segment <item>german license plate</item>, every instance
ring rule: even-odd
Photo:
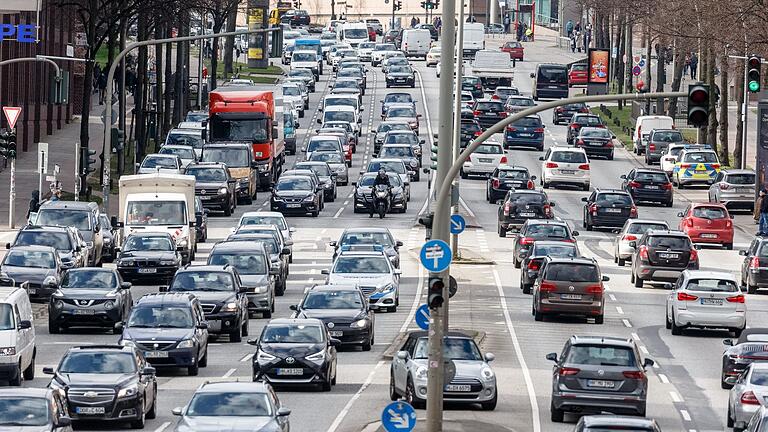
[[[493,163],[493,159],[485,158],[479,158],[479,162],[484,163]]]
[[[531,212],[523,212],[518,214],[520,215],[518,216],[523,217],[535,217],[536,215],[535,213]]]
[[[138,273],[146,274],[150,274],[158,272],[156,268],[140,268],[139,270],[138,268]]]
[[[607,208],[606,207],[605,212],[610,213],[621,213],[622,209],[616,208]]]
[[[201,200],[206,201],[204,200],[209,200],[214,197],[208,196],[199,196]]]
[[[333,337],[339,337],[343,336],[343,331],[329,331],[330,336]]]
[[[615,384],[613,381],[607,380],[588,380],[586,384],[590,387],[603,388],[614,388]]]
[[[518,136],[523,137],[531,137],[534,135],[531,133],[519,133]]]
[[[170,354],[166,351],[148,351],[144,353],[145,358],[168,358]]]
[[[94,415],[105,414],[105,407],[77,407],[76,406],[75,411],[77,414],[88,415]]]
[[[95,314],[95,310],[93,309],[77,309],[73,311],[74,316],[75,315],[93,315]]]
[[[748,193],[753,192],[753,190],[749,188],[738,188],[738,192],[741,193]]]
[[[299,208],[302,206],[299,204],[286,204],[286,207],[289,208]]]
[[[602,146],[602,143],[598,141],[589,141],[586,143],[590,146]]]
[[[713,239],[718,237],[718,235],[713,233],[702,233],[701,236],[702,238],[706,238]]]
[[[708,305],[719,306],[723,305],[723,301],[722,299],[712,298],[701,298],[700,300],[702,305]]]
[[[469,385],[460,385],[448,384],[450,385],[445,385],[445,391],[452,392],[467,392],[471,391],[471,386]]]
[[[677,259],[679,258],[679,254],[675,253],[667,253],[661,252],[659,253],[658,254],[659,258],[668,259]]]
[[[28,288],[28,294],[36,294],[36,288]]]
[[[561,174],[566,175],[570,175],[575,174],[575,170],[560,170]]]
[[[645,189],[649,189],[658,190],[659,188],[659,186],[655,185],[645,185],[644,187]]]
[[[294,376],[303,374],[303,368],[280,368],[278,369],[277,370],[277,375],[289,375]]]
[[[582,296],[579,294],[561,294],[560,297],[561,299],[568,300],[581,300]]]

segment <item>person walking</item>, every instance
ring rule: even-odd
[[[768,236],[768,198],[766,198],[766,189],[762,188],[759,193],[760,199],[760,210],[759,227],[757,235],[760,236]]]
[[[411,28],[414,28],[416,26],[417,22],[417,19],[414,15],[411,20]]]
[[[107,76],[107,74],[102,72],[99,76],[98,80],[99,100],[99,104],[101,105],[105,103],[106,99]],[[109,68],[104,68],[107,69]]]
[[[503,22],[504,26],[504,32],[505,34],[509,34],[511,21],[509,15],[505,15]]]
[[[764,198],[764,193],[762,189],[759,193],[754,205],[753,214],[754,224],[759,224],[760,223],[760,219],[762,202]]]
[[[574,25],[573,21],[569,19],[567,23],[565,28],[566,30],[566,36],[570,38],[574,30]]]
[[[580,33],[582,29],[580,21],[577,21],[576,26],[575,24],[574,30],[575,32]]]
[[[570,36],[570,46],[573,54],[574,53],[575,53],[577,45],[577,36],[576,34],[572,32]]]
[[[26,217],[28,221],[32,213],[38,212],[40,206],[39,195],[40,195],[39,190],[34,190],[31,194],[31,198],[30,198],[28,211]]]
[[[684,77],[689,75],[690,64],[691,60],[690,55],[689,53],[686,53],[684,60],[684,68],[683,75]]]
[[[697,71],[698,59],[695,52],[691,53],[690,60],[690,75],[691,79],[696,79]]]

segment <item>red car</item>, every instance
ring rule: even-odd
[[[373,27],[369,26],[367,28],[368,33],[369,41],[374,42],[376,41],[377,37],[377,35],[376,31]]]
[[[683,212],[677,213],[681,220],[679,226],[679,230],[688,234],[693,243],[720,244],[729,250],[733,249],[734,228],[732,218],[727,209],[723,204],[711,203],[692,203]]]
[[[570,66],[568,74],[568,78],[569,86],[580,85],[586,85],[588,82],[588,72],[586,64],[574,64]]]
[[[509,53],[511,59],[523,61],[524,57],[524,49],[521,43],[516,41],[506,42],[501,48],[501,51]]]

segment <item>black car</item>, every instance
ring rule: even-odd
[[[504,144],[505,148],[509,149],[513,147],[533,147],[541,152],[544,148],[544,125],[538,115],[530,115],[515,121],[504,129]]]
[[[27,284],[26,290],[31,300],[39,299],[47,301],[58,288],[62,276],[65,270],[55,249],[48,246],[16,246],[9,249],[0,264],[0,273],[14,280],[16,286],[20,286],[25,283]]]
[[[294,318],[316,318],[322,321],[328,329],[329,335],[347,345],[360,345],[363,351],[370,351],[375,339],[375,315],[373,311],[379,308],[375,305],[371,305],[357,286],[329,285],[320,285],[309,289],[299,304],[289,307],[295,311]]]
[[[630,194],[635,202],[657,202],[661,203],[667,207],[672,207],[673,203],[673,185],[665,172],[659,169],[637,168],[631,170],[628,174],[620,176],[623,181],[622,188]]]
[[[292,27],[303,26],[310,26],[310,16],[306,10],[297,9],[295,10],[289,10],[285,12],[281,18],[283,22],[287,20]]]
[[[88,265],[90,261],[88,248],[80,243],[80,236],[76,229],[69,227],[47,226],[40,226],[28,225],[20,230],[13,243],[6,243],[6,249],[17,246],[48,246],[53,247],[57,251],[62,264],[62,267],[66,269]]]
[[[330,337],[323,322],[318,319],[273,319],[263,329],[259,339],[252,339],[247,342],[257,347],[252,359],[253,381],[264,380],[275,386],[285,385],[308,386],[319,386],[324,391],[330,391],[332,386],[336,384],[337,372],[337,358],[336,347],[342,344],[339,340]]]
[[[536,219],[527,219],[515,237],[515,241],[513,249],[513,260],[515,268],[520,268],[522,262],[528,255],[532,246],[536,241],[543,240],[556,241],[572,243],[576,243],[576,238],[580,232],[571,229],[569,225],[563,221]]]
[[[476,98],[482,98],[484,94],[482,82],[481,78],[473,76],[465,76],[462,78],[461,91],[469,91]]]
[[[202,204],[200,197],[196,196],[195,199],[195,217],[196,221],[195,225],[196,235],[196,242],[203,243],[207,240],[208,234],[207,226],[208,222],[208,218],[209,210],[204,208]]]
[[[154,367],[150,366],[136,348],[110,345],[92,345],[69,348],[56,368],[44,367],[42,372],[53,376],[49,386],[53,390],[65,395],[71,419],[77,421],[95,421],[130,422],[131,428],[140,429],[144,427],[146,419],[154,419],[157,414],[157,384]]]
[[[741,267],[741,286],[746,288],[749,294],[755,294],[759,288],[768,288],[768,238],[760,236],[756,236],[752,241],[747,249],[739,251],[739,254],[744,257]]]
[[[527,220],[541,220],[552,219],[554,216],[552,209],[555,205],[543,191],[532,190],[524,189],[510,189],[504,198],[500,203],[498,210],[497,225],[499,237],[506,237],[507,232],[511,230],[519,230]]]
[[[527,168],[522,166],[506,165],[499,165],[487,180],[486,191],[486,200],[491,203],[495,203],[499,200],[506,196],[507,192],[512,189],[518,190],[522,189],[535,190],[535,185],[534,180],[536,180],[537,176],[531,176]]]
[[[460,148],[463,149],[467,147],[471,141],[482,134],[483,130],[478,121],[474,119],[474,115],[472,115],[471,118],[461,118],[460,129]]]
[[[315,187],[310,178],[303,176],[294,176],[282,175],[274,185],[270,202],[270,207],[272,211],[276,211],[286,214],[304,214],[309,213],[314,217],[318,217],[321,207],[321,193],[320,186]]]
[[[131,284],[123,281],[117,271],[112,269],[92,268],[69,269],[63,276],[59,289],[51,298],[48,309],[48,328],[50,334],[59,334],[62,328],[67,329],[74,327],[98,327],[110,329],[117,335],[120,331],[115,325],[125,319],[130,312],[133,302],[130,290]]]
[[[286,289],[288,273],[288,264],[290,253],[290,248],[285,245],[281,245],[278,239],[273,235],[268,233],[249,231],[241,227],[239,231],[227,237],[227,241],[232,241],[239,240],[257,243],[263,243],[270,257],[270,266],[277,269],[275,276],[275,290],[277,296],[283,296]]]
[[[361,175],[358,181],[353,183],[354,190],[353,213],[364,213],[368,212],[371,205],[373,185],[378,172],[369,172]],[[397,211],[403,213],[407,212],[407,197],[404,192],[404,189],[401,177],[397,173],[391,172],[387,172],[392,186],[390,209],[391,212]]]
[[[145,233],[140,231],[129,235],[124,242],[122,248],[117,249],[118,255],[116,262],[118,272],[124,280],[134,283],[149,283],[154,284],[160,281],[168,283],[182,264],[182,259],[171,234],[158,232],[152,233]]]
[[[726,382],[726,378],[739,376],[747,367],[751,363],[756,361],[760,362],[764,362],[768,361],[768,328],[759,328],[752,327],[743,330],[740,336],[735,341],[731,339],[725,339],[723,342],[726,347],[722,355],[721,368],[721,388],[726,389],[731,389],[733,385]]]
[[[409,86],[414,89],[415,85],[415,76],[413,70],[410,66],[392,66],[387,68],[385,75],[386,85],[387,89],[393,86]]]
[[[613,139],[616,137],[610,131],[604,128],[588,127],[582,127],[574,138],[574,146],[578,148],[583,148],[588,156],[595,156],[604,157],[610,160],[614,160],[614,148]]]
[[[248,300],[248,314],[262,313],[264,318],[270,318],[275,309],[275,279],[280,269],[272,266],[270,256],[264,243],[249,241],[226,241],[215,244],[208,257],[208,265],[232,265],[238,270],[241,280],[241,284],[245,287]]]
[[[231,216],[236,206],[236,181],[229,173],[226,165],[219,163],[207,162],[205,163],[190,164],[186,170],[186,174],[194,176],[196,180],[195,185],[195,193],[201,200],[204,208],[214,209],[223,211],[225,216]]]
[[[582,102],[572,103],[558,107],[553,110],[553,123],[557,125],[564,121],[569,122],[574,114],[579,113],[590,113],[589,109],[586,104]]]
[[[393,43],[397,47],[401,46],[402,37],[402,33],[403,29],[399,28],[395,28],[388,31],[384,34],[383,42],[388,43]]]
[[[520,287],[524,294],[530,294],[534,283],[538,276],[539,270],[545,258],[549,256],[556,258],[575,258],[581,256],[580,252],[576,243],[540,240],[541,241],[535,241],[529,253],[522,262],[521,269]]]
[[[208,327],[200,301],[191,293],[151,293],[140,298],[134,306],[129,317],[122,326],[122,333],[119,343],[124,346],[134,347],[143,353],[143,357],[155,367],[186,368],[189,376],[197,376],[201,367],[206,367],[208,360]]]
[[[208,266],[188,266],[177,272],[169,286],[163,286],[159,287],[159,292],[188,292],[194,294],[200,301],[208,325],[209,333],[214,334],[228,335],[231,342],[241,342],[241,336],[248,336],[249,325],[248,304],[245,287],[241,286],[239,272],[232,266],[227,265],[221,266],[206,265]]]
[[[102,255],[102,262],[109,263],[113,262],[116,256],[115,252],[116,240],[115,236],[116,230],[111,224],[110,218],[106,214],[102,213],[98,217],[99,228],[102,235],[103,242]]]
[[[623,227],[628,218],[638,218],[637,208],[630,194],[622,190],[610,189],[594,189],[589,197],[583,197],[582,200],[585,203],[583,209],[583,227],[591,232],[595,227]]]
[[[472,107],[475,119],[479,122],[480,126],[486,129],[492,126],[507,117],[507,113],[502,102],[501,101],[485,99],[481,99],[476,101],[473,107]]]
[[[672,144],[679,144],[685,141],[681,131],[674,129],[655,129],[650,132],[646,146],[645,157],[645,163],[649,165],[660,162],[662,156],[666,154],[668,147]]]
[[[684,270],[699,270],[699,263],[697,246],[693,245],[688,235],[680,231],[658,230],[649,230],[638,240],[628,242],[634,250],[631,260],[631,274],[630,278],[635,287],[641,288],[645,281],[657,280],[664,281],[675,281]]]
[[[572,115],[567,131],[566,141],[568,145],[574,145],[576,137],[582,127],[605,127],[601,119],[598,115],[590,114],[579,114],[581,113]]]
[[[295,164],[294,169],[301,170],[311,170],[317,175],[323,188],[324,195],[324,201],[333,202],[337,197],[337,175],[326,162],[314,161],[307,161],[305,162],[300,162]]]

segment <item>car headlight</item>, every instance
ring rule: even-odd
[[[64,305],[64,303],[60,300],[56,300],[54,303],[54,307],[57,309],[62,309]]]
[[[395,285],[392,283],[388,283],[380,288],[378,291],[383,293],[387,293],[392,292],[395,290]]]
[[[218,190],[219,195],[220,194],[226,194],[228,191],[228,189],[224,187],[223,187]]]
[[[16,354],[16,348],[14,347],[3,347],[1,348],[0,349],[0,356],[12,356]]]
[[[184,339],[177,344],[177,348],[191,348],[195,345],[194,344],[193,340],[189,339]]]
[[[104,303],[104,307],[106,310],[110,310],[114,308],[115,304],[113,301],[108,301]]]
[[[238,304],[235,302],[230,302],[226,304],[225,304],[223,308],[223,310],[228,311],[236,311],[238,307]]]
[[[176,260],[161,260],[160,263],[160,265],[174,265],[176,264]]]
[[[139,384],[136,383],[132,384],[127,387],[120,389],[117,396],[119,398],[123,398],[135,396],[138,392],[138,385]]]
[[[247,177],[243,177],[238,180],[240,184],[247,185],[250,183],[250,179]]]
[[[277,202],[282,202],[283,200],[283,198],[277,195],[272,195],[272,199]]]
[[[64,293],[59,290],[57,290],[51,295],[54,297],[63,297],[64,295]],[[7,277],[4,275],[2,276],[0,276],[1,277]]]
[[[306,202],[312,202],[314,199],[314,195],[310,195],[306,197],[305,197],[303,201]]]
[[[495,375],[491,368],[487,367],[484,367],[481,371],[481,375],[487,380],[493,379]]]
[[[259,350],[257,354],[256,359],[259,363],[263,363],[270,362],[276,359],[276,357],[272,355]]]
[[[415,378],[421,380],[426,380],[427,378],[427,374],[428,372],[426,367],[420,366],[416,369],[415,376]]]
[[[352,323],[351,327],[364,328],[368,325],[368,320],[366,319],[361,319]]]
[[[268,286],[258,286],[253,288],[253,293],[258,294],[262,294],[267,292],[268,290]]]
[[[418,168],[418,161],[414,160],[411,160],[409,164],[410,164],[410,166],[414,168]]]
[[[126,347],[136,347],[136,345],[134,341],[127,339],[123,339],[120,341],[120,345]]]
[[[307,361],[308,360],[317,363],[322,363],[325,359],[325,350],[322,350],[318,352],[305,357]]]

